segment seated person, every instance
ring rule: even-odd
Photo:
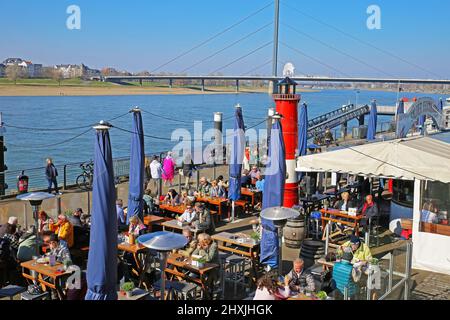
[[[39,227],[38,231],[41,236],[44,232],[48,232],[51,231],[50,228],[50,223],[53,223],[53,220],[50,218],[49,217],[45,211],[41,210],[38,215],[38,227]]]
[[[176,206],[180,204],[179,197],[179,196],[175,189],[169,189],[167,194],[164,199],[164,202],[172,206]]]
[[[199,186],[197,191],[195,192],[195,196],[208,195],[210,194],[210,190],[211,186],[205,177],[201,177],[199,181]]]
[[[219,176],[218,176],[216,180],[217,180],[218,185],[223,187],[225,189],[229,187],[229,185],[228,181],[224,181],[224,177],[221,175]]]
[[[83,227],[83,224],[81,220],[81,217],[83,213],[82,208],[77,208],[73,214],[73,216],[69,218],[69,220],[75,228],[76,227]]]
[[[116,202],[116,208],[118,223],[118,227],[120,231],[126,230],[126,216],[123,207],[123,203],[122,199],[117,199]]]
[[[341,200],[340,200],[335,204],[334,208],[339,210],[342,211],[348,211],[348,209],[353,207],[355,206],[353,201],[351,201],[350,196],[351,195],[347,192],[343,192],[341,195]]]
[[[129,228],[128,232],[129,234],[133,234],[135,238],[145,233],[146,229],[146,227],[142,222],[137,215],[133,215],[135,216],[130,217],[129,222]]]
[[[330,295],[336,288],[336,284],[334,280],[333,282],[332,275],[332,271],[326,270],[321,275],[321,286],[320,291],[324,291],[327,295]]]
[[[11,224],[7,223],[3,231],[3,235],[0,239],[0,262],[1,262],[7,265],[12,265],[16,266],[17,254],[19,246],[19,238],[16,232],[16,224]]]
[[[424,203],[423,208],[421,212],[421,222],[436,224],[439,222],[438,217],[438,211],[437,206],[432,202],[428,202],[428,201]]]
[[[181,193],[180,197],[179,198],[179,203],[182,205],[187,205],[185,204],[189,201],[188,194],[187,190],[183,190]]]
[[[196,217],[192,220],[192,226],[201,232],[206,232],[210,234],[214,232],[215,228],[211,217],[210,212],[205,206],[205,204],[197,202],[195,206]]]
[[[188,241],[186,246],[182,249],[180,249],[179,248],[178,253],[185,257],[190,257],[191,255],[197,247],[198,242],[197,241],[197,240],[193,238],[192,233],[189,227],[184,227],[182,232],[183,236],[185,236],[187,240]]]
[[[58,215],[58,220],[56,224],[50,224],[51,231],[52,229],[58,237],[60,244],[67,246],[70,250],[74,244],[74,233],[73,226],[68,219],[66,215],[62,214]]]
[[[244,169],[242,173],[241,180],[241,187],[247,188],[251,186],[251,178],[247,169]]]
[[[368,246],[360,240],[358,236],[352,235],[349,241],[345,242],[342,246],[338,248],[337,253],[340,257],[347,251],[351,252],[353,256],[352,261],[352,265],[357,263],[362,264],[366,264],[372,259],[372,255],[370,250]]]
[[[257,166],[253,166],[249,174],[252,181],[252,184],[255,184],[257,179],[257,176],[260,175],[260,171]]]
[[[286,275],[285,280],[285,284],[288,284],[287,288],[291,291],[300,292],[309,292],[311,293],[315,291],[315,285],[313,275],[304,269],[304,262],[302,258],[298,258],[293,261],[293,269]]]
[[[17,255],[17,259],[21,262],[32,260],[33,256],[38,256],[39,254],[40,253],[36,251],[36,243],[37,239],[35,231],[35,226],[33,225],[34,226],[30,226],[28,230],[22,236],[19,241],[19,245]]]
[[[256,177],[257,180],[255,186],[257,190],[263,192],[264,190],[264,186],[265,180],[263,175],[262,174],[258,174]]]
[[[55,255],[56,257],[56,261],[61,263],[67,260],[68,260],[72,261],[71,257],[70,252],[66,245],[63,245],[56,234],[52,234],[51,236],[50,234],[49,244],[50,250],[49,254],[51,255]]]
[[[361,225],[364,226],[368,226],[369,223],[372,218],[378,217],[379,213],[377,204],[373,201],[373,196],[371,195],[367,195],[366,198],[365,202],[361,210],[361,212],[365,217],[365,218],[361,220]]]
[[[217,244],[212,240],[211,236],[205,233],[198,234],[198,243],[196,249],[192,253],[192,255],[196,255],[201,257],[207,263],[211,263],[219,265],[220,264],[219,259],[219,253]],[[218,280],[219,276],[219,268],[214,268],[207,273],[206,280],[206,284],[208,288],[212,291],[212,286],[214,281]],[[210,292],[206,291],[206,296],[207,300],[210,296]]]
[[[150,189],[146,189],[143,196],[143,200],[145,205],[145,212],[146,214],[150,214],[155,211],[155,203],[153,198],[151,195],[151,191]]]
[[[354,297],[357,292],[357,286],[353,279],[352,275],[353,267],[351,263],[353,259],[353,254],[350,252],[346,252],[342,255],[342,259],[334,265],[332,274],[332,278],[336,288],[336,290],[340,295],[344,295],[345,288],[347,288],[349,297]]]
[[[211,183],[210,193],[210,197],[221,198],[225,197],[225,190],[223,187],[219,186],[216,180],[213,180]]]
[[[276,300],[279,298],[280,294],[277,283],[274,278],[275,278],[273,272],[268,272],[263,275],[258,279],[257,284],[257,288],[253,300]],[[287,283],[285,283],[284,297],[288,297],[287,291],[289,291]]]
[[[191,224],[195,219],[196,221],[197,214],[195,210],[194,211],[193,203],[189,201],[186,204],[186,209],[184,213],[178,218],[178,221],[183,222],[184,222]]]

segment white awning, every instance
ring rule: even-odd
[[[413,138],[394,140],[367,144],[353,147],[347,147],[339,150],[304,156],[298,158],[296,171],[305,172],[338,172],[369,176],[375,176],[400,179],[411,180],[417,179],[422,180],[440,181],[446,183],[450,183],[450,144],[428,137],[413,137]]]

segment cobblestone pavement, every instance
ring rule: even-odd
[[[413,289],[411,293],[411,300],[450,300],[450,276],[448,275],[432,273],[430,274]]]

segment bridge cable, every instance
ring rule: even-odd
[[[326,47],[352,59],[357,62],[366,66],[376,71],[386,75],[393,78],[398,78],[398,76],[396,76],[387,72],[366,62],[331,45],[310,35],[295,28],[285,23],[281,24],[289,28],[295,32],[304,36],[312,40],[321,44]]]
[[[351,76],[340,70],[324,62],[301,51],[297,49],[290,46],[283,42],[280,42],[281,44],[290,49],[300,54],[301,55],[306,57],[316,62],[317,63],[326,67],[347,77],[351,78]]]
[[[238,58],[223,66],[217,69],[210,73],[210,75],[211,75],[228,67],[243,59],[272,44],[274,42],[272,41],[269,42],[259,47],[244,55]]]
[[[401,61],[404,63],[419,69],[423,71],[438,77],[438,78],[445,79],[445,77],[434,72],[426,69],[397,55],[384,49],[378,47],[373,44],[363,40],[339,28],[321,20],[306,13],[290,5],[283,0],[281,3],[287,7],[300,14],[316,22],[329,28],[350,38],[356,41],[374,49],[384,54]]]
[[[215,56],[216,56],[221,53],[241,42],[247,39],[261,31],[270,26],[274,23],[273,22],[269,22],[269,23],[248,34],[241,38],[228,45],[212,54],[202,59],[181,71],[180,74],[182,74],[191,69],[210,59]]]
[[[185,51],[177,56],[162,64],[152,71],[150,73],[154,73],[162,68],[183,57],[195,50],[201,47],[222,35],[232,29],[246,21],[255,16],[269,7],[273,5],[272,0],[271,2],[249,15],[228,27],[223,30],[191,48],[189,50]]]

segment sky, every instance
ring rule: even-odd
[[[167,1],[145,0],[111,1],[89,0],[38,0],[25,0],[7,1],[3,0],[1,4],[0,29],[2,33],[0,40],[0,61],[8,57],[19,57],[46,65],[66,63],[83,63],[92,68],[114,67],[118,70],[184,73],[195,75],[209,74],[216,71],[226,75],[242,75],[246,73],[264,75],[271,74],[274,9],[273,0],[175,0]],[[296,75],[389,77],[450,79],[450,64],[447,57],[450,50],[448,14],[450,10],[450,1],[434,0],[423,1],[409,0],[317,0],[313,1],[295,0],[281,0],[280,8],[279,61],[280,74],[284,63],[291,62],[296,66]],[[70,5],[76,5],[81,9],[80,30],[67,29],[66,22],[70,15],[66,11]],[[366,11],[370,5],[378,5],[381,13],[381,29],[370,30],[367,26],[369,15]],[[263,9],[250,18],[180,58],[168,63],[172,59],[195,47],[259,10]],[[239,57],[245,57],[234,63]]]

